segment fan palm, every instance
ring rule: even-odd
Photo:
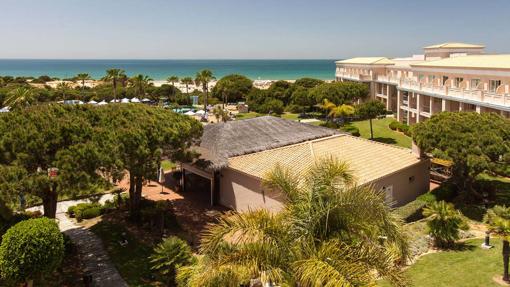
[[[369,186],[357,186],[352,172],[346,164],[331,158],[320,160],[302,179],[288,170],[277,166],[264,180],[264,188],[277,190],[285,194],[287,199],[285,208],[280,213],[275,214],[263,209],[240,213],[232,212],[222,217],[218,223],[210,225],[203,235],[200,250],[203,257],[196,266],[189,266],[179,270],[178,278],[190,286],[222,286],[234,278],[236,286],[249,283],[251,279],[259,279],[265,284],[288,286],[375,286],[375,280],[380,276],[399,286],[405,286],[406,281],[402,274],[399,263],[408,259],[408,245],[407,240],[401,228],[401,222],[391,214],[389,208],[384,202],[384,196]],[[208,282],[205,278],[212,278]]]
[[[175,269],[181,266],[189,265],[193,260],[191,248],[189,246],[186,242],[177,237],[173,236],[165,239],[159,244],[158,244],[154,250],[154,254],[150,256],[151,261],[152,265],[151,269],[157,271],[165,277],[167,278],[168,285],[170,285],[171,280],[175,277]]]
[[[167,78],[167,82],[171,83],[172,86],[175,86],[175,83],[178,82],[179,82],[179,77],[174,75],[175,76],[171,76]]]
[[[83,92],[85,88],[85,81],[92,79],[90,75],[86,73],[81,73],[76,75],[75,79],[81,82],[81,92],[83,95]]]
[[[112,82],[113,94],[114,100],[117,101],[117,85],[120,79],[121,79],[126,76],[124,70],[120,69],[108,69],[106,72],[106,74],[105,79],[110,81]]]
[[[180,82],[185,85],[186,91],[187,97],[188,95],[188,101],[189,99],[189,85],[193,84],[194,82],[192,78],[190,77],[185,77],[181,79]]]
[[[144,96],[146,88],[150,85],[152,80],[149,76],[140,74],[129,79],[129,81],[134,89],[135,89],[135,94],[139,97]]]
[[[510,207],[500,206],[497,205],[492,208],[488,210],[484,219],[487,225],[489,231],[496,234],[502,238],[503,242],[503,261],[504,265],[503,280],[507,282],[510,281],[509,272],[510,245],[509,243],[510,237]]]
[[[202,86],[202,88],[204,95],[204,108],[205,112],[207,110],[208,92],[209,82],[210,82],[216,78],[213,75],[212,71],[206,69],[197,73],[195,79],[195,84],[198,86]]]
[[[32,89],[25,87],[21,86],[9,92],[7,97],[5,101],[5,105],[10,107],[13,110],[22,108],[30,105],[34,103],[35,103],[36,97],[35,99],[36,95]]]
[[[434,239],[437,246],[442,247],[451,247],[460,237],[459,230],[464,228],[466,225],[462,216],[459,211],[454,208],[453,204],[443,201],[433,202],[423,209],[423,215],[427,217],[428,221],[427,223],[430,234]]]

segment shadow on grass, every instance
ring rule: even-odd
[[[373,140],[381,143],[390,144],[396,144],[397,142],[394,138],[382,137],[374,137],[374,139]]]
[[[458,242],[448,249],[445,250],[450,251],[454,251],[458,252],[465,251],[472,251],[476,249],[477,247],[475,245],[463,242]]]

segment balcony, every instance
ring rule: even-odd
[[[399,84],[402,88],[419,92],[435,95],[455,98],[459,100],[471,101],[484,103],[493,105],[504,106],[510,106],[510,94],[497,94],[493,92],[486,91],[480,90],[468,90],[459,88],[455,88],[446,86],[434,86],[430,84],[426,84],[420,83],[414,80],[408,79],[401,79]]]
[[[393,84],[397,84],[399,83],[399,79],[398,78],[385,75],[378,75],[377,77],[377,81],[387,83]]]
[[[354,74],[338,72],[337,71],[336,76],[337,78],[341,78],[349,80],[360,81],[372,81],[373,79],[374,78],[370,75],[364,74]]]

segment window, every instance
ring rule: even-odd
[[[409,176],[409,183],[411,183],[415,181],[415,176],[411,176],[410,178]]]
[[[495,93],[497,89],[501,84],[501,81],[499,80],[490,80],[489,83],[489,91]]]
[[[460,88],[461,83],[463,82],[463,78],[459,77],[456,77],[454,80],[454,86],[458,88]]]
[[[477,88],[481,81],[480,79],[471,79],[470,84],[470,89],[477,89]]]
[[[442,79],[442,85],[445,85],[446,81],[447,83],[448,77],[449,76],[443,76]]]

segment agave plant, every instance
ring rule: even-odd
[[[378,277],[386,278],[396,286],[406,286],[407,282],[403,276],[398,262],[406,261],[409,255],[407,238],[401,228],[401,222],[393,216],[384,201],[384,196],[369,186],[357,186],[352,172],[345,163],[329,158],[320,161],[310,170],[305,178],[301,178],[286,169],[277,166],[264,180],[264,188],[278,190],[286,195],[287,201],[285,208],[277,214],[263,209],[240,213],[232,212],[222,217],[219,222],[209,226],[203,235],[200,249],[201,257],[197,264],[179,269],[177,275],[180,286],[230,286],[249,285],[250,281],[257,280],[269,286],[373,286]]]

